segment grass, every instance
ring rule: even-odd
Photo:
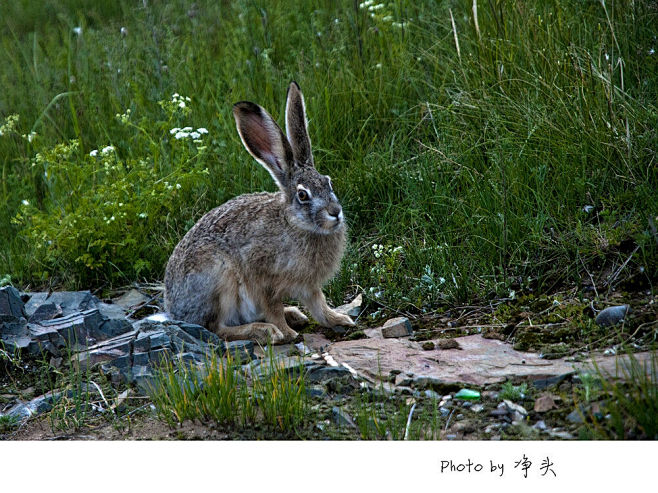
[[[303,372],[282,368],[271,350],[263,368],[252,365],[243,366],[240,361],[233,358],[228,353],[226,359],[220,359],[214,353],[202,370],[184,362],[167,362],[159,370],[150,386],[150,396],[161,419],[172,425],[190,420],[213,421],[226,426],[241,428],[250,428],[257,424],[279,433],[295,435],[296,430],[306,424],[308,402]],[[256,370],[263,372],[257,375]]]
[[[631,352],[626,352],[627,364],[618,359],[618,370],[624,381],[617,381],[596,367],[593,374],[580,375],[583,385],[582,389],[574,394],[574,399],[585,423],[581,430],[581,437],[587,439],[622,440],[635,439],[654,440],[658,439],[658,356],[654,350],[650,360],[643,365]],[[591,405],[592,401],[598,404],[594,409]],[[578,407],[581,401],[585,407]]]
[[[336,304],[359,288],[371,299],[397,309],[432,309],[442,304],[508,294],[511,288],[549,290],[629,261],[617,281],[632,280],[636,287],[654,289],[658,267],[658,241],[652,225],[658,215],[656,151],[658,140],[657,83],[654,27],[658,14],[652,2],[583,2],[574,0],[478,2],[477,19],[470,0],[436,2],[395,0],[374,11],[357,3],[308,2],[169,2],[165,5],[124,1],[100,4],[83,0],[32,2],[22,0],[9,4],[0,26],[0,82],[6,91],[0,103],[0,123],[12,113],[20,120],[0,135],[0,229],[6,239],[0,248],[0,273],[21,286],[111,287],[145,279],[160,279],[172,248],[203,212],[237,194],[275,188],[270,178],[242,149],[230,112],[233,101],[256,100],[282,120],[286,84],[294,78],[304,90],[318,168],[332,176],[350,226],[350,245],[341,270],[326,291]],[[209,129],[199,143],[173,139],[168,129],[187,126]],[[185,113],[171,106],[173,93],[191,98]],[[116,151],[93,158],[88,154],[109,145]]]

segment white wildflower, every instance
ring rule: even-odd
[[[138,216],[138,217],[143,219],[148,217],[148,214],[145,212],[141,212]]]
[[[207,129],[202,127],[203,128],[198,128],[196,131],[200,134],[207,134],[208,132],[208,130]]]
[[[185,108],[186,106],[186,105],[184,101],[180,101],[178,104],[179,108]]]
[[[186,132],[190,132],[194,129],[191,127],[185,127],[181,129],[182,131]]]
[[[29,206],[29,201],[25,199],[23,199],[21,203],[25,206]]]
[[[180,189],[181,187],[182,186],[178,183],[175,185],[176,189]]]
[[[189,136],[194,139],[199,139],[201,136],[201,134],[195,131],[194,131],[190,133]]]
[[[77,26],[73,28],[73,32],[77,35],[81,35],[82,31],[82,28],[79,26]]]
[[[175,139],[180,140],[181,138],[185,138],[189,136],[189,132],[179,131],[174,135]]]
[[[169,131],[171,135],[172,135],[180,131],[181,129],[177,127],[173,128]]]
[[[114,151],[115,150],[114,146],[110,146],[112,145],[104,147],[101,151],[102,154],[105,155],[109,153]]]
[[[88,154],[92,157],[96,157],[98,155],[98,151],[99,150],[95,149],[93,150]]]
[[[652,55],[655,54],[655,50],[656,49],[653,48],[649,49],[648,54],[648,55]]]
[[[121,27],[120,30],[120,34],[125,37],[128,33],[127,29],[125,27]]]

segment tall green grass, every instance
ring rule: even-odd
[[[249,158],[239,142],[230,111],[233,101],[256,100],[282,121],[286,85],[294,78],[304,90],[317,166],[332,177],[350,225],[350,246],[342,269],[327,291],[335,303],[359,287],[394,307],[421,307],[505,293],[513,282],[548,290],[579,279],[586,267],[595,274],[632,257],[625,270],[644,286],[653,287],[658,274],[658,240],[649,223],[658,216],[656,148],[658,142],[656,26],[658,12],[651,1],[502,0],[392,1],[375,10],[355,2],[194,2],[93,2],[76,0],[33,2],[20,0],[5,6],[0,28],[0,116],[21,115],[15,132],[0,137],[0,225],[4,239],[0,251],[0,271],[22,285],[109,286],[143,278],[159,279],[174,244],[203,212],[233,196],[246,192],[275,189],[268,174]],[[119,199],[114,182],[107,184],[87,154],[108,144],[116,147],[116,160],[134,186]],[[203,152],[191,147],[183,159],[166,126],[207,127]],[[35,156],[74,138],[78,149],[66,158],[54,156],[54,178]],[[170,101],[173,93],[191,97],[190,112],[174,122],[159,101]],[[173,173],[194,177],[171,202],[159,186]],[[120,200],[131,207],[133,216],[104,223]],[[131,179],[135,163],[144,163],[149,172]],[[115,117],[131,109],[130,126]],[[372,246],[381,244],[385,253],[377,257]],[[141,211],[150,215],[147,223],[137,221]],[[78,236],[76,223],[87,233]],[[33,208],[21,209],[23,199]]]

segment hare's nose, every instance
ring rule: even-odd
[[[339,205],[333,204],[328,207],[327,208],[327,212],[330,217],[332,220],[341,221],[343,216],[342,209]]]

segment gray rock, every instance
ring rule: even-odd
[[[5,321],[17,321],[22,318],[26,318],[26,314],[24,308],[24,304],[21,298],[18,290],[11,286],[6,286],[1,288],[0,289],[0,322]]]
[[[36,310],[30,316],[28,320],[31,323],[38,323],[45,320],[50,320],[62,316],[62,310],[60,306],[50,302],[48,303],[44,303],[38,306]]]
[[[527,416],[528,412],[524,407],[514,403],[508,400],[504,400],[503,403],[507,410],[511,413],[517,412],[518,413],[522,416]]]
[[[309,367],[306,374],[307,381],[310,383],[319,383],[338,378],[347,377],[351,377],[351,374],[347,368],[340,366],[335,367],[315,364]]]
[[[604,327],[614,326],[622,321],[628,314],[630,310],[630,306],[626,304],[625,305],[615,306],[609,307],[601,311],[597,316],[595,320],[598,325]]]
[[[345,304],[335,308],[335,312],[336,311],[342,314],[347,315],[351,317],[356,317],[360,314],[361,310],[362,302],[362,294],[357,295],[353,301],[348,304]]]
[[[399,317],[387,320],[381,328],[381,331],[384,338],[393,338],[409,336],[413,334],[413,330],[410,322],[408,318],[404,317]]]
[[[63,316],[65,316],[95,308],[100,301],[89,291],[77,291],[73,292],[69,291],[58,291],[50,294],[45,301],[58,305],[62,308]]]
[[[575,424],[581,424],[583,423],[583,419],[580,412],[578,410],[574,410],[566,417],[567,421],[568,421]]]
[[[416,376],[411,379],[411,387],[422,390],[423,389],[428,389],[443,393],[451,392],[455,390],[458,390],[459,386],[453,383],[444,381],[439,378],[435,377],[425,376]]]
[[[334,422],[340,427],[345,427],[343,426],[351,427],[357,430],[357,426],[349,414],[338,407],[334,406],[332,409],[332,418]]]
[[[226,353],[230,355],[233,360],[238,360],[243,363],[251,361],[254,357],[254,345],[253,341],[240,340],[238,341],[232,341],[225,344],[224,348]]]
[[[539,421],[533,425],[533,428],[540,431],[544,431],[547,430],[547,426],[543,420],[541,420]]]
[[[306,392],[309,397],[316,398],[323,398],[327,396],[327,393],[325,388],[321,385],[313,385],[306,387]]]
[[[484,410],[484,405],[477,403],[478,404],[473,404],[470,408],[472,412],[478,413]]]
[[[432,390],[425,390],[423,393],[424,396],[428,398],[433,399],[439,400],[441,399],[441,395],[436,392]]]
[[[146,303],[151,299],[136,289],[132,289],[126,292],[122,296],[115,300],[115,304],[119,306],[125,310],[130,310]]]

